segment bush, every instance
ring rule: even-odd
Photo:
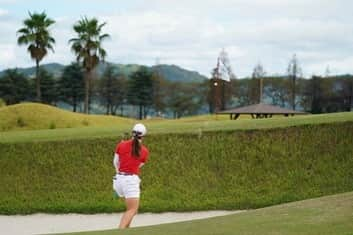
[[[200,135],[196,134],[170,134],[150,135],[145,138],[145,143],[151,151],[150,161],[142,169],[142,184],[141,211],[157,212],[168,211],[185,211],[223,209],[242,209],[255,208],[353,190],[353,148],[353,122],[295,127],[280,129],[249,131],[230,131],[204,132]],[[118,140],[111,138],[96,139],[6,144],[0,144],[0,167],[1,171],[0,184],[0,214],[33,213],[39,212],[56,213],[67,213],[71,212],[88,213],[114,212],[124,210],[124,204],[112,197],[112,177],[115,171],[112,166],[112,153]]]
[[[49,129],[56,129],[56,125],[54,121],[51,121],[49,125]]]
[[[24,120],[20,115],[17,119],[17,126],[20,127],[24,127],[26,125]]]

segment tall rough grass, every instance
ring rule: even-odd
[[[309,125],[279,129],[248,131],[222,131],[193,134],[158,134],[147,136],[144,141],[151,151],[150,161],[144,167],[142,175],[142,188],[141,211],[159,212],[164,211],[183,211],[217,209],[238,209],[255,208],[353,190],[353,121],[335,124]],[[71,212],[90,213],[122,211],[124,207],[122,202],[115,199],[112,194],[112,176],[114,172],[112,165],[112,153],[118,139],[108,138],[25,143],[0,143],[0,214],[11,214],[40,212],[61,213]]]

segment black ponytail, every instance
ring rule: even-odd
[[[139,140],[141,137],[137,134],[139,133],[133,132],[133,136],[132,149],[132,156],[137,158],[141,157],[140,156],[141,145]]]

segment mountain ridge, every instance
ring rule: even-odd
[[[171,64],[159,64],[161,65],[147,66],[146,67],[155,71],[157,70],[164,78],[170,81],[189,82],[202,82],[208,78],[198,72],[185,69],[177,65]],[[116,73],[122,74],[128,76],[132,73],[138,70],[142,66],[146,65],[134,64],[120,64],[109,62],[105,62],[98,65],[96,69],[97,75],[100,76],[104,73],[105,68],[109,65],[113,66]],[[48,63],[40,66],[42,68],[53,74],[56,77],[60,77],[66,65],[58,63]],[[30,67],[19,68],[11,68],[16,69],[21,73],[28,77],[35,77],[35,66]],[[0,76],[4,76],[4,73],[7,69],[0,71]]]

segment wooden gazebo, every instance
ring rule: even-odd
[[[217,112],[217,114],[230,114],[230,119],[235,120],[241,115],[239,114],[247,114],[252,116],[252,118],[269,118],[273,116],[271,115],[279,115],[290,116],[306,114],[308,113],[283,108],[276,106],[260,103],[256,104],[227,110]]]

